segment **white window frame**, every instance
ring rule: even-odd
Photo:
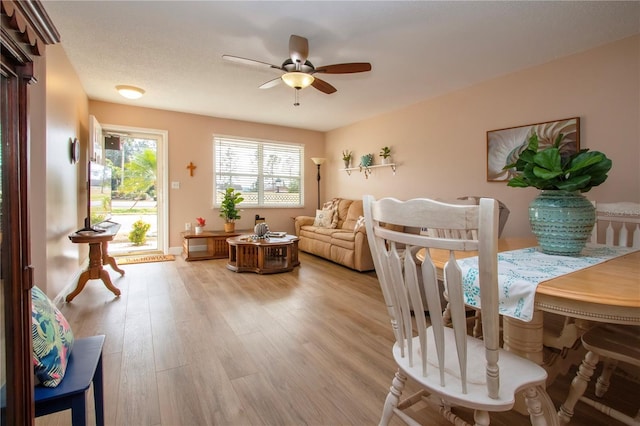
[[[304,207],[304,144],[255,139],[232,136],[214,135],[213,140],[213,204],[214,208],[219,208],[222,195],[230,180],[237,190],[242,193],[245,200],[239,204],[240,207],[249,208],[297,208]],[[218,153],[227,149],[232,149],[234,144],[243,145],[250,149],[255,148],[255,155],[246,161],[254,163],[253,170],[229,167],[222,164],[225,158],[218,158]],[[290,155],[289,160],[271,165],[271,171],[266,170],[264,158],[266,151],[276,151],[282,149],[284,154]],[[269,187],[265,182],[269,180],[284,182],[281,187],[277,183]],[[299,182],[297,191],[288,192],[288,183],[293,189],[295,181]],[[256,190],[250,190],[246,184],[250,180],[256,181],[250,186]],[[239,181],[235,185],[233,182],[235,177]],[[245,185],[241,185],[240,181],[244,181]],[[298,165],[294,164],[297,159]],[[275,185],[276,191],[272,190]],[[285,191],[279,192],[281,188]]]

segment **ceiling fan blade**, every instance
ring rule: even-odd
[[[337,89],[333,86],[325,81],[322,80],[318,78],[315,78],[312,84],[313,87],[322,92],[326,94],[331,94],[337,91]]]
[[[277,77],[277,78],[270,80],[258,87],[261,89],[267,89],[276,86],[282,82],[282,81],[281,77]]]
[[[315,71],[319,73],[334,74],[340,74],[353,73],[366,72],[371,71],[372,68],[370,63],[363,62],[361,63],[348,63],[338,64],[316,67]]]
[[[307,59],[309,51],[308,40],[303,37],[295,35],[290,35],[289,46],[290,57],[294,63],[302,65]],[[295,69],[299,69],[298,65]]]
[[[239,63],[244,65],[257,66],[271,68],[281,70],[281,67],[264,62],[251,59],[244,58],[225,54],[226,55],[222,55],[222,59],[232,62]]]

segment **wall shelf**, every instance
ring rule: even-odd
[[[397,168],[395,163],[390,163],[388,164],[373,165],[366,167],[362,166],[340,169],[344,171],[349,175],[351,175],[351,172],[355,171],[364,172],[366,180],[368,177],[371,173],[371,169],[377,168],[390,167],[392,170],[394,176]]]

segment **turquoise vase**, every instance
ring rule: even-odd
[[[532,230],[537,239],[542,252],[548,254],[557,255],[576,256],[580,254],[586,243],[590,238],[596,217],[594,205],[578,192],[571,192],[560,190],[543,190],[529,205],[529,217]]]

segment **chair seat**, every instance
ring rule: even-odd
[[[96,423],[100,425],[104,424],[102,390],[102,367],[101,362],[102,350],[105,339],[104,334],[75,340],[64,378],[57,387],[36,386],[34,390],[35,402],[35,413],[36,417],[72,408],[72,414],[73,426],[85,424],[87,414],[85,404],[86,394],[92,382],[94,382],[94,395],[96,415]]]
[[[533,386],[544,386],[547,376],[546,371],[541,367],[532,363],[526,359],[504,350],[499,350],[500,380],[499,399],[493,399],[488,396],[486,388],[485,372],[486,362],[484,355],[468,359],[467,394],[463,394],[461,384],[453,329],[445,328],[445,379],[446,387],[441,386],[437,360],[436,349],[432,331],[430,326],[427,332],[427,376],[423,375],[419,341],[417,336],[412,339],[413,349],[413,366],[410,362],[409,356],[402,357],[399,345],[396,343],[393,348],[393,353],[395,360],[402,371],[429,391],[442,396],[448,401],[455,404],[460,404],[472,409],[478,409],[492,411],[507,411],[512,409],[515,401],[514,396],[519,390]],[[483,341],[467,335],[467,354],[483,354],[485,350]]]
[[[588,331],[582,336],[583,346],[588,350],[607,358],[611,358],[637,366],[640,366],[640,326],[631,326],[608,324],[605,324],[596,326]]]

